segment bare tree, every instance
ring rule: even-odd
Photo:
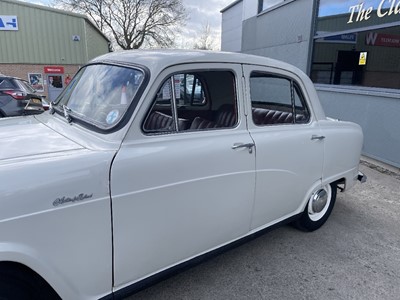
[[[173,43],[176,33],[186,20],[186,12],[181,0],[54,0],[56,4],[80,13],[87,15],[98,27],[101,31],[110,37],[123,49],[137,49],[145,45],[149,46],[170,47]]]
[[[211,27],[210,26],[208,22],[204,25],[203,26],[201,34],[198,39],[194,44],[194,49],[207,50],[213,50],[215,45],[215,41],[212,35]]]

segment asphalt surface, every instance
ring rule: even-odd
[[[367,183],[357,185],[352,189],[344,193],[339,193],[335,207],[331,216],[323,227],[313,233],[303,233],[289,226],[278,228],[248,243],[213,258],[186,271],[148,288],[128,298],[129,300],[144,299],[294,299],[400,299],[400,174],[379,171],[362,164],[360,168],[368,177]]]

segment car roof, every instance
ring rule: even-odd
[[[289,64],[273,59],[265,57],[240,53],[222,52],[203,50],[182,50],[160,49],[158,50],[134,50],[120,51],[106,54],[96,58],[90,62],[92,63],[105,61],[126,63],[146,66],[152,71],[159,72],[167,67],[180,64],[197,63],[232,63],[258,65],[268,66],[286,69],[296,73],[298,73],[299,69]]]
[[[12,76],[4,75],[5,74],[0,74],[0,78],[13,79],[15,79],[27,82],[27,80],[20,78]]]

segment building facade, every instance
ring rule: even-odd
[[[28,80],[37,90],[51,100],[55,99],[79,68],[93,58],[102,54],[109,52],[109,40],[88,20],[86,16],[48,7],[11,0],[1,0],[0,5],[0,73]]]
[[[361,2],[356,0],[333,1],[329,0],[238,0],[222,10],[222,50],[240,52],[271,57],[291,63],[306,72],[314,82],[327,115],[338,119],[354,121],[362,126],[365,137],[363,153],[367,156],[400,168],[400,0],[366,0]]]

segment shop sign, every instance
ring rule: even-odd
[[[44,73],[57,74],[64,74],[64,67],[60,66],[47,66],[45,67],[44,68]]]
[[[352,33],[348,34],[344,34],[326,37],[317,40],[318,42],[333,43],[337,43],[356,44],[357,42],[357,33]]]
[[[1,15],[0,16],[0,30],[3,31],[18,31],[18,21],[17,16]]]
[[[365,44],[371,46],[395,47],[400,48],[400,35],[386,34],[379,33],[369,32],[366,36]]]
[[[400,14],[400,0],[382,0],[378,6],[378,7],[375,11],[373,6],[368,7],[364,7],[364,3],[363,2],[359,4],[351,6],[349,9],[350,15],[349,19],[347,23],[349,23],[365,21],[371,18],[373,10],[379,18],[387,17],[387,16]],[[390,4],[390,8],[386,11],[385,4]]]
[[[367,61],[367,52],[360,52],[359,65],[366,65]]]

